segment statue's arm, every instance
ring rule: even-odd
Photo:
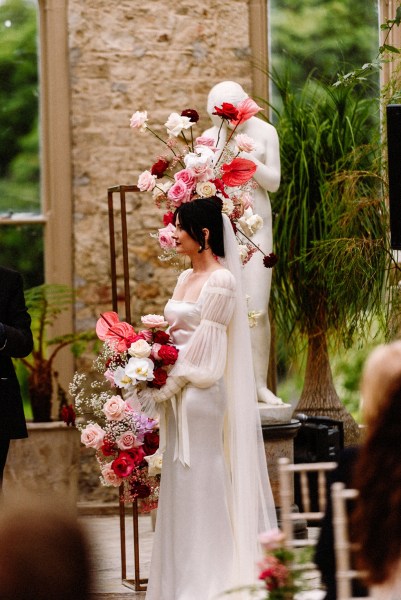
[[[241,153],[242,157],[251,159],[257,166],[257,169],[254,175],[254,178],[259,185],[268,192],[276,192],[280,183],[280,177],[281,173],[280,166],[280,161],[279,140],[276,130],[273,126],[266,124],[267,128],[263,133],[266,134],[264,139],[265,147],[265,159],[264,163],[251,154]]]

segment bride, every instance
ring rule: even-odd
[[[161,441],[160,451],[164,451],[160,498],[146,600],[211,600],[229,589],[256,582],[256,563],[259,556],[257,539],[258,533],[276,526],[275,510],[268,477],[258,412],[245,298],[241,288],[241,269],[237,245],[230,220],[221,212],[220,198],[198,198],[180,206],[174,215],[176,252],[189,257],[192,267],[180,275],[172,297],[164,309],[173,343],[179,350],[179,357],[163,387],[159,390],[149,388],[139,393],[142,410],[150,416],[160,415]],[[229,598],[243,598],[240,591]]]

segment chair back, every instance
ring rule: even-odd
[[[288,548],[301,547],[309,545],[315,545],[317,541],[315,538],[309,539],[297,539],[294,530],[294,526],[295,522],[303,519],[308,522],[312,521],[317,523],[324,517],[327,497],[327,474],[337,466],[337,462],[302,463],[294,464],[287,458],[281,458],[278,460],[279,470],[280,492],[280,506],[281,526],[282,530],[285,535],[285,542]],[[299,508],[299,512],[294,512],[293,508],[294,486],[294,474],[299,474],[300,492],[300,497],[302,504]],[[309,477],[310,474],[315,474],[317,478],[317,485],[316,489],[317,503],[311,496]]]
[[[363,579],[365,574],[352,568],[352,554],[353,546],[349,538],[347,502],[350,500],[355,500],[358,496],[358,491],[355,489],[349,489],[341,482],[334,482],[331,489],[333,510],[334,548],[335,548],[336,568],[337,594],[337,600],[368,600],[369,596],[365,596],[365,598],[356,597],[352,595],[352,581],[355,579]]]

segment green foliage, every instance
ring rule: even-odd
[[[43,283],[44,274],[43,231],[43,225],[39,224],[21,225],[1,225],[0,230],[0,265],[14,269],[20,272],[23,276],[25,287],[28,288]]]
[[[275,76],[274,80],[281,99],[282,108],[278,110],[278,132],[280,140],[282,163],[282,182],[272,202],[274,216],[274,239],[279,261],[274,270],[274,280],[272,288],[272,309],[279,328],[287,340],[293,332],[308,336],[326,332],[340,342],[349,346],[356,335],[363,335],[373,318],[382,311],[383,287],[388,273],[389,257],[387,242],[387,212],[382,197],[382,185],[380,177],[380,163],[381,149],[379,141],[373,142],[372,119],[372,101],[364,100],[364,90],[356,87],[335,88],[310,77],[299,92],[293,89],[288,79]]]
[[[377,18],[378,4],[377,0],[300,0],[296,2],[292,0],[272,0],[270,14],[270,28],[272,35],[272,64],[277,71],[282,72],[289,60],[293,65],[293,83],[297,86],[301,85],[313,69],[320,80],[331,82],[340,69],[345,70],[367,62],[375,55],[378,43],[378,22]]]
[[[17,154],[21,152],[21,138],[37,129],[38,103],[38,83],[36,37],[37,28],[36,21],[36,5],[26,0],[6,0],[0,7],[0,22],[1,34],[0,55],[0,79],[2,83],[0,90],[0,176],[5,176],[8,172],[9,164]]]

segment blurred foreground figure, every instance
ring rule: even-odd
[[[85,534],[77,521],[76,515],[47,502],[42,497],[40,501],[31,499],[27,502],[3,502],[0,507],[0,600],[88,600],[90,587],[90,570],[89,549]]]

